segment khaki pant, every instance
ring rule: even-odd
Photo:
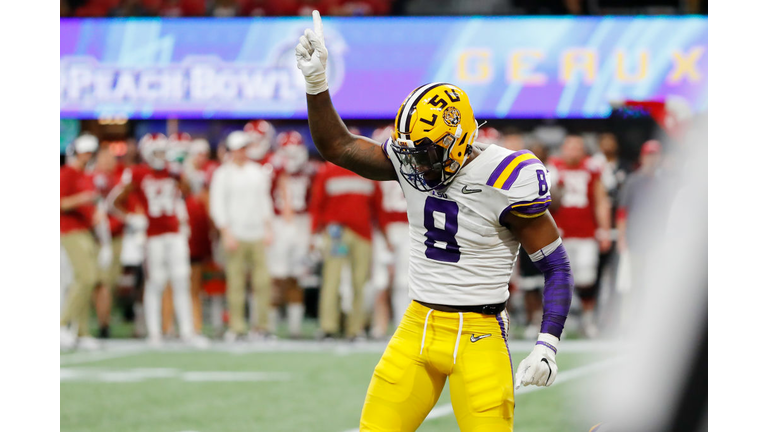
[[[353,299],[352,310],[346,322],[345,333],[347,337],[356,337],[362,332],[365,322],[364,297],[364,286],[369,276],[371,261],[371,242],[345,227],[342,232],[340,241],[348,251],[346,255],[333,254],[333,242],[327,232],[324,236],[324,251],[323,280],[320,295],[320,326],[323,332],[331,334],[337,333],[339,329],[339,288],[342,269],[345,263],[349,262],[351,267],[353,292]]]
[[[98,268],[98,281],[111,291],[112,291],[116,288],[118,280],[122,272],[121,254],[122,248],[122,236],[115,237],[112,237],[111,243],[112,257],[112,262],[108,268]]]
[[[245,318],[245,277],[249,267],[251,271],[251,282],[258,321],[257,322],[259,330],[275,331],[269,328],[269,317],[271,290],[271,281],[267,265],[264,241],[254,241],[250,242],[240,241],[238,247],[235,251],[227,253],[226,260],[227,299],[229,311],[229,326],[231,331],[240,334],[246,333],[247,329]]]
[[[83,336],[89,335],[89,318],[91,294],[97,283],[98,272],[97,265],[97,244],[89,231],[78,231],[61,235],[61,243],[65,250],[70,261],[73,273],[73,280],[67,291],[64,308],[60,322],[62,326],[76,323],[78,328],[78,335]]]

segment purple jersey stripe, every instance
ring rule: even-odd
[[[495,169],[492,173],[488,180],[486,184],[490,186],[494,186],[493,185],[504,170],[512,161],[519,153],[512,153],[503,159],[499,165]]]
[[[514,169],[511,174],[507,179],[502,186],[502,190],[509,190],[514,182],[518,177],[521,170],[525,167],[537,163],[542,163],[537,159],[528,159],[518,164]],[[531,152],[525,151],[529,153]]]

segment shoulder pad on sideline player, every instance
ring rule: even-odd
[[[549,177],[547,169],[533,153],[527,150],[523,150],[511,153],[502,159],[486,181],[486,185],[500,190],[507,198],[509,203],[499,216],[500,221],[508,211],[516,216],[528,218],[538,217],[546,211],[551,201],[549,190]]]

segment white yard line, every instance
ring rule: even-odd
[[[298,352],[302,353],[321,352],[331,352],[340,356],[364,353],[382,353],[386,346],[387,342],[362,342],[352,343],[344,341],[333,341],[329,342],[279,340],[275,341],[228,343],[217,341],[212,341],[211,346],[202,352],[223,352],[238,355],[254,353],[285,353]],[[103,342],[102,349],[95,351],[79,351],[74,353],[61,355],[60,365],[86,363],[148,352],[201,352],[184,345],[177,341],[169,341],[161,348],[151,348],[142,340],[130,339],[132,340],[111,340]],[[618,345],[616,341],[594,341],[580,340],[570,341],[566,340],[559,343],[558,348],[571,353],[615,352]],[[514,353],[522,352],[526,353],[530,352],[533,342],[516,340],[508,343],[510,351]]]
[[[60,368],[60,382],[71,382],[75,381],[86,382],[118,383],[133,382],[142,382],[154,379],[176,379],[187,382],[270,382],[291,380],[291,374],[283,372],[265,372],[259,371],[243,372],[221,371],[184,371],[173,368],[143,368],[121,369],[80,367],[76,368]]]
[[[531,393],[564,383],[604,369],[617,363],[619,358],[614,358],[571,369],[558,374],[555,382],[549,387],[529,386],[523,387],[515,391],[515,396]],[[424,421],[428,421],[454,414],[451,403],[437,406],[435,406],[425,419]],[[358,428],[345,430],[344,432],[359,432]]]
[[[60,366],[64,366],[96,362],[111,359],[126,357],[138,354],[146,351],[147,350],[133,349],[121,349],[123,350],[90,351],[80,351],[70,354],[60,355]]]

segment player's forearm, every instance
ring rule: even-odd
[[[73,210],[84,205],[91,204],[93,195],[87,192],[83,192],[77,194],[61,198],[60,205],[61,211],[68,211]]]
[[[547,333],[559,338],[562,332],[570,307],[574,285],[574,281],[567,253],[562,245],[562,241],[558,237],[557,241],[541,249],[530,256],[534,264],[543,274],[545,278],[545,286],[543,292],[543,316],[541,328],[541,333]]]
[[[350,145],[354,142],[355,138],[348,130],[336,111],[332,103],[329,91],[325,91],[315,95],[307,94],[308,116],[309,126],[313,141],[321,155],[327,160],[338,165],[346,147]]]
[[[596,196],[595,209],[596,221],[599,228],[606,231],[609,231],[611,227],[611,219],[610,215],[611,205],[610,200],[602,184],[598,183],[596,186]]]

